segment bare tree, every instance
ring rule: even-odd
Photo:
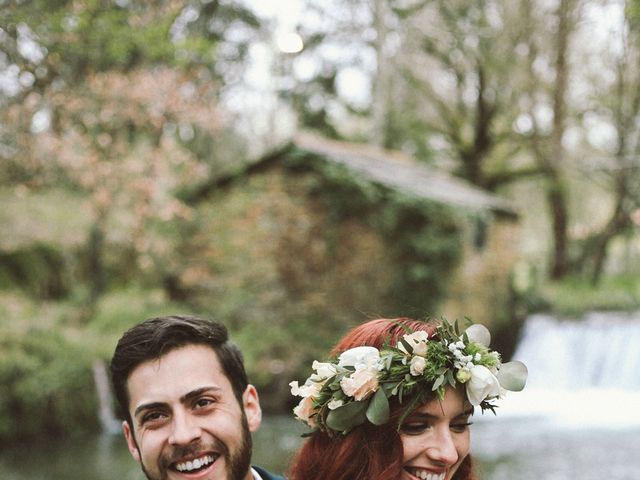
[[[528,116],[532,125],[529,143],[534,157],[544,176],[545,193],[552,229],[552,252],[549,269],[551,278],[561,278],[570,271],[569,250],[569,212],[568,207],[569,195],[566,176],[564,172],[566,159],[563,140],[567,125],[568,106],[566,97],[570,72],[570,66],[568,62],[571,35],[575,28],[578,0],[560,0],[558,7],[552,16],[555,21],[556,28],[550,43],[541,45],[545,40],[540,34],[540,24],[531,23],[525,26],[526,32],[528,56],[528,80],[526,90],[530,99]],[[540,124],[535,111],[540,101],[550,103],[553,116],[550,133],[545,126]],[[542,55],[548,55],[553,73],[553,79],[550,84],[541,79],[534,66],[540,59]],[[520,4],[525,18],[536,18],[531,1],[525,0]]]
[[[594,162],[590,169],[591,173],[604,182],[606,189],[612,193],[613,205],[610,215],[604,226],[585,239],[575,268],[587,273],[593,285],[598,284],[602,276],[610,244],[614,238],[631,231],[634,226],[633,215],[640,207],[640,115],[640,2],[630,2],[623,20],[624,24],[621,29],[620,52],[614,58],[615,81],[611,85],[607,94],[598,96],[594,109],[608,120],[615,130],[615,148],[607,160]]]

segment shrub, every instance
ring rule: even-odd
[[[60,332],[36,328],[20,331],[3,328],[0,332],[0,385],[3,393],[0,397],[0,444],[44,436],[57,436],[94,431],[97,427],[96,399],[91,370],[89,355],[85,349],[63,337]]]

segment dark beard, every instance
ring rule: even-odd
[[[211,449],[220,452],[220,456],[224,457],[227,469],[227,473],[230,480],[244,480],[248,472],[250,467],[252,448],[252,440],[245,412],[243,410],[241,422],[242,436],[240,445],[238,450],[233,456],[229,451],[227,446],[215,439]],[[160,472],[160,477],[153,477],[147,470],[142,461],[140,461],[141,469],[148,480],[166,480],[168,476],[167,472],[168,466],[178,459],[188,456],[209,448],[203,448],[202,444],[198,442],[185,447],[177,447],[172,450],[168,456],[164,456],[159,459],[158,471]]]

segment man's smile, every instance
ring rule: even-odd
[[[218,454],[206,454],[191,460],[187,460],[179,462],[175,462],[171,464],[169,468],[174,469],[182,473],[194,473],[206,468],[215,462],[219,456]]]

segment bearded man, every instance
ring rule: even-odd
[[[257,390],[248,381],[240,351],[228,338],[227,329],[219,323],[194,317],[174,315],[149,319],[127,331],[118,342],[110,367],[115,394],[124,417],[123,429],[129,450],[149,480],[284,480],[256,466],[251,466],[252,441],[251,436],[260,426],[262,415]]]

